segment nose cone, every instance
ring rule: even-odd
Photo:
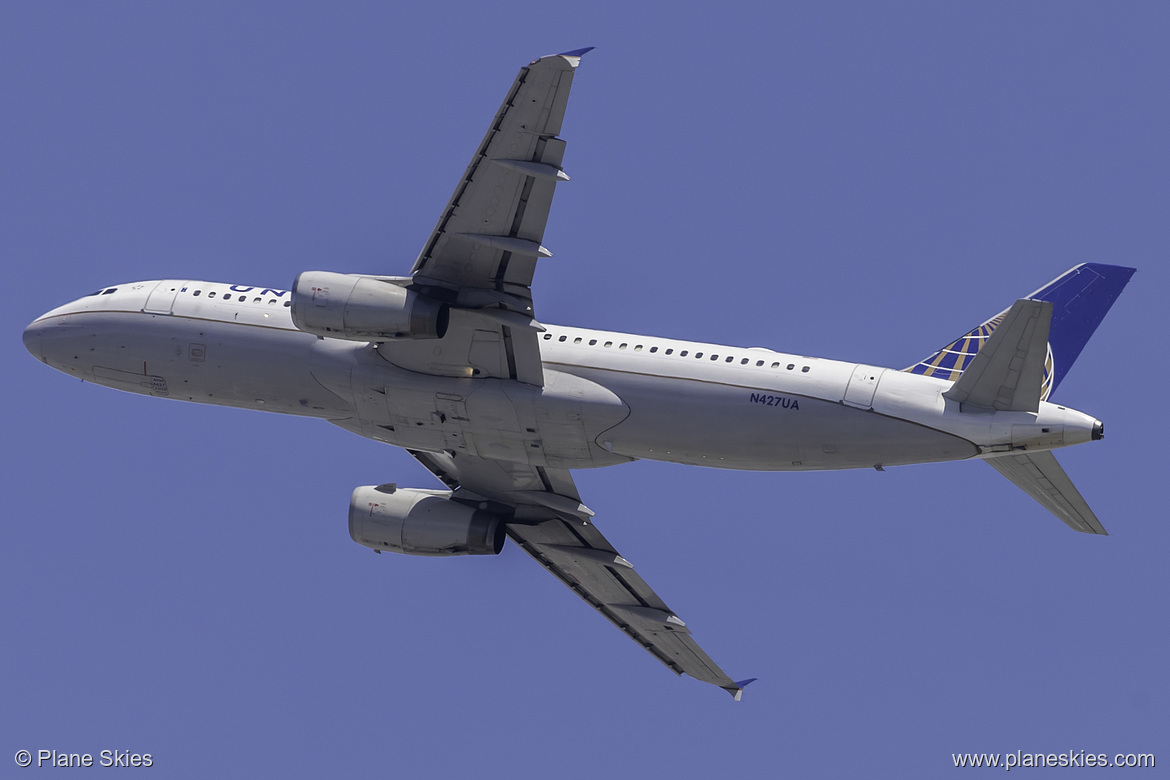
[[[46,332],[49,327],[41,317],[31,323],[23,332],[23,341],[26,348],[34,357],[45,363],[44,346]]]

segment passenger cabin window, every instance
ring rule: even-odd
[[[665,350],[665,355],[669,355],[673,354],[673,348],[669,348]]]
[[[197,297],[201,295],[201,290],[196,290],[192,292],[193,297]]]
[[[211,290],[208,294],[208,298],[215,298],[216,296],[216,292]]]
[[[652,346],[649,350],[650,353],[655,353],[659,350],[657,346]]]
[[[560,342],[565,342],[567,338],[567,336],[563,335],[561,335],[558,340]]]
[[[811,370],[809,366],[805,366],[801,368],[802,373],[807,373]]]
[[[606,341],[603,346],[607,348],[611,347],[613,343],[612,341]]]
[[[292,303],[291,301],[285,301],[283,305],[285,306],[283,307],[291,307]]]
[[[786,369],[789,370],[793,370],[795,367],[795,365],[791,363],[787,365]]]
[[[591,339],[589,342],[590,347],[591,346],[595,346],[597,344],[597,340],[596,339]]]
[[[762,367],[764,365],[764,361],[763,360],[758,360],[756,363],[757,368],[758,367]]]
[[[552,334],[547,333],[543,335],[544,340],[549,340],[552,338]]]
[[[775,362],[771,364],[771,368],[777,368],[781,365],[780,364],[779,362]]]

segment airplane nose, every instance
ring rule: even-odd
[[[48,327],[43,320],[37,319],[27,326],[23,333],[23,341],[26,348],[30,353],[40,361],[45,362],[44,351],[43,347],[45,339],[45,333]]]

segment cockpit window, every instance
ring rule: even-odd
[[[113,288],[109,288],[101,292],[102,295],[108,295],[113,293],[116,292],[117,288]]]

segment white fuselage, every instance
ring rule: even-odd
[[[322,418],[364,436],[413,450],[464,452],[501,461],[580,469],[645,459],[737,469],[794,470],[865,468],[986,456],[1022,449],[1051,449],[1090,440],[1096,421],[1088,415],[1043,401],[1038,412],[963,413],[942,395],[952,382],[879,367],[744,348],[549,325],[540,339],[545,381],[543,388],[503,379],[422,374],[395,365],[395,341],[376,345],[314,337],[293,326],[286,290],[167,280],[127,284],[58,307],[34,321],[24,333],[29,351],[49,365],[90,382],[149,395]]]

